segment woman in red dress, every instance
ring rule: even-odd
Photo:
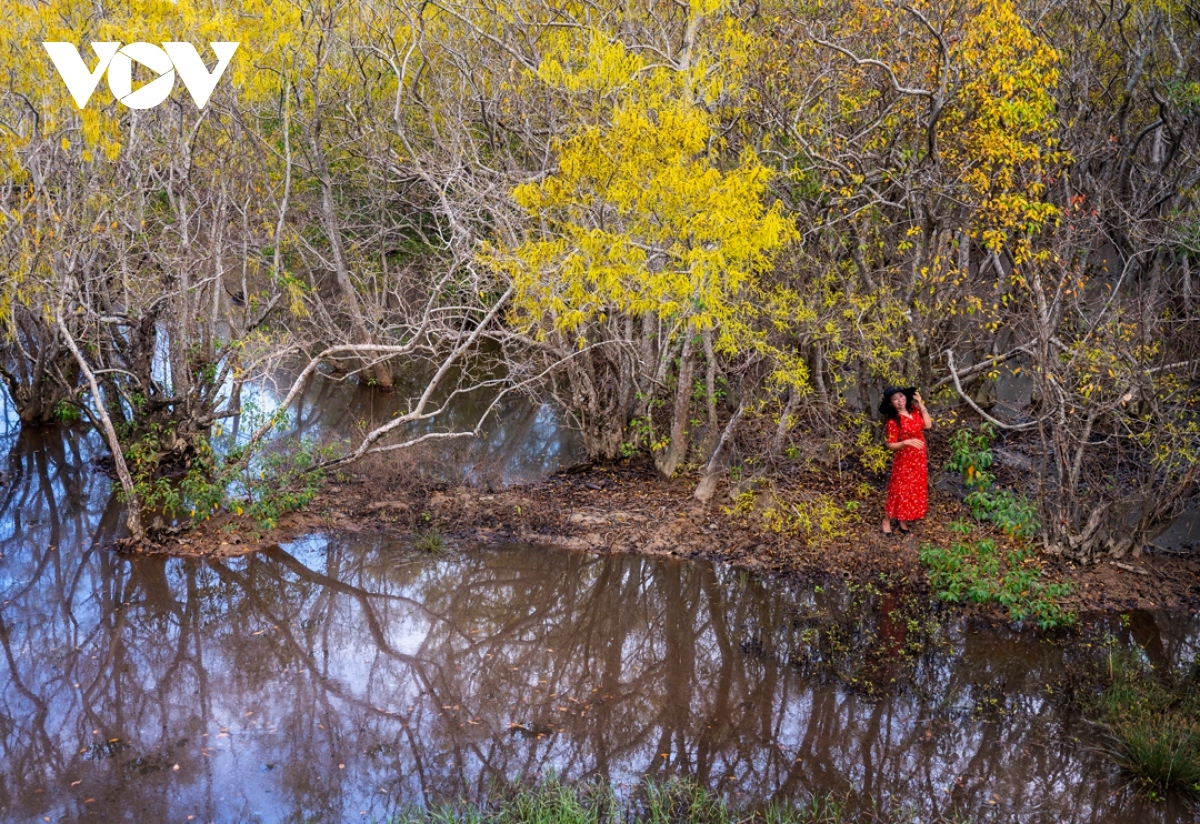
[[[923,431],[931,427],[932,422],[919,393],[914,389],[902,389],[890,387],[885,390],[879,411],[887,418],[887,447],[896,453],[889,482],[882,528],[884,534],[892,534],[891,520],[895,519],[902,534],[909,532],[907,523],[924,517],[928,508],[928,479],[926,445]]]

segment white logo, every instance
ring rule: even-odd
[[[210,46],[219,60],[213,71],[209,72],[194,46],[181,42],[164,42],[161,47],[140,41],[123,46],[115,42],[92,42],[91,46],[99,59],[94,69],[88,69],[75,45],[65,42],[42,42],[79,109],[85,108],[106,69],[110,88],[115,98],[129,108],[146,109],[159,105],[170,95],[177,72],[199,109],[204,107],[239,46],[239,42],[211,42]],[[136,90],[132,88],[133,65],[134,61],[160,75]]]

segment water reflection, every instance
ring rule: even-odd
[[[489,415],[479,436],[437,442],[422,446],[413,471],[433,481],[501,486],[536,480],[560,468],[583,460],[586,456],[577,433],[565,426],[561,413],[552,404],[535,402],[517,394],[503,399]],[[385,392],[348,380],[319,375],[312,379],[289,411],[281,437],[323,442],[338,440],[353,447],[372,430],[407,412],[425,385],[414,377],[397,380],[395,391]],[[226,446],[245,440],[258,425],[278,410],[280,399],[287,395],[295,375],[284,370],[256,384],[243,387],[242,397],[247,420],[234,422],[231,430],[223,435]],[[393,442],[431,433],[473,431],[493,398],[485,392],[459,394],[439,416],[401,429],[392,438]]]
[[[261,555],[212,564],[176,559],[122,559],[86,540],[70,551],[15,537],[5,532],[0,618],[0,805],[10,820],[123,820],[318,821],[379,820],[409,803],[485,793],[494,781],[555,770],[569,778],[596,776],[621,784],[643,776],[688,775],[748,802],[827,791],[853,792],[931,812],[995,807],[998,821],[1185,821],[1189,813],[1179,808],[1141,809],[1086,750],[1087,730],[1041,697],[1063,654],[1059,648],[1009,635],[956,633],[951,652],[926,655],[905,694],[873,702],[837,686],[804,665],[804,622],[795,618],[831,607],[810,591],[789,592],[713,567],[522,548],[468,552],[448,559],[416,559],[388,540],[314,539]],[[81,507],[103,521],[103,506],[85,498]]]
[[[43,542],[51,546],[79,546],[101,542],[110,544],[121,527],[121,513],[106,477],[96,471],[95,461],[103,455],[95,438],[76,430],[23,430],[18,427],[0,433],[0,502],[0,548],[21,547],[28,541]]]
[[[1026,636],[951,626],[948,646],[924,653],[905,674],[911,688],[877,701],[839,685],[812,639],[813,622],[846,611],[839,598],[702,565],[590,556],[522,547],[419,558],[388,537],[315,537],[265,554],[218,563],[115,556],[109,548],[121,527],[120,506],[95,461],[104,454],[93,437],[67,430],[24,432],[5,416],[0,433],[0,655],[0,821],[320,821],[380,820],[414,802],[484,794],[495,782],[554,770],[572,779],[595,776],[621,785],[648,776],[687,775],[747,803],[833,791],[930,813],[965,812],[984,820],[1032,822],[1195,821],[1195,813],[1180,806],[1144,807],[1126,792],[1092,748],[1097,742],[1086,726],[1045,695],[1069,653]],[[1111,628],[1159,667],[1194,661],[1200,644],[1198,621],[1140,613]],[[887,680],[892,653],[913,639],[886,592],[868,599],[867,638],[852,677]],[[342,426],[336,416],[390,416],[387,397],[361,409],[329,389],[299,407],[296,427]],[[537,443],[547,422],[538,411],[503,418],[507,442],[518,466],[555,453]]]

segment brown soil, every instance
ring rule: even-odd
[[[287,516],[278,528],[262,535],[250,523],[221,516],[197,529],[142,551],[211,557],[245,554],[316,531],[385,532],[406,539],[435,529],[453,543],[533,543],[598,553],[630,553],[718,561],[746,568],[795,575],[832,575],[864,580],[884,572],[915,590],[929,586],[916,554],[924,541],[945,545],[955,537],[946,525],[969,516],[958,495],[931,488],[929,515],[907,535],[881,535],[883,494],[880,490],[853,515],[846,534],[815,545],[752,527],[752,521],[726,515],[730,500],[724,484],[708,505],[694,500],[695,476],[663,480],[646,461],[574,468],[532,484],[496,491],[475,487],[451,487],[414,483],[412,465],[373,459],[359,464],[327,485],[319,499],[305,511]],[[1200,558],[1146,554],[1084,566],[1053,558],[1046,559],[1045,578],[1075,582],[1074,594],[1065,606],[1084,612],[1138,609],[1197,611],[1200,606]],[[804,489],[816,484],[839,500],[850,500],[864,478],[849,479],[843,484],[829,479],[836,473],[809,471],[782,475],[781,488]],[[982,537],[985,531],[977,526],[973,537]]]

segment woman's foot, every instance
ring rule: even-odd
[[[882,523],[882,533],[886,535],[892,535],[891,520],[890,518],[885,518]]]
[[[898,527],[899,531],[903,534],[909,534],[911,531],[906,525],[904,521],[898,521]]]

